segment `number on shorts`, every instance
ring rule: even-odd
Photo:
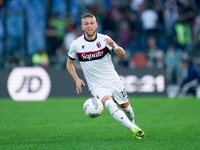
[[[121,91],[122,96],[124,97],[128,97],[127,93],[124,87],[123,91]]]

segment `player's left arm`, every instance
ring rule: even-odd
[[[115,53],[120,56],[125,56],[126,53],[124,49],[121,47],[115,44],[115,42],[110,38],[105,38],[105,42],[111,47],[113,48]]]

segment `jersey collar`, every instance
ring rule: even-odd
[[[91,40],[86,39],[85,34],[84,35],[84,39],[89,42],[92,42],[96,40],[97,38],[97,32],[96,35],[95,39]]]

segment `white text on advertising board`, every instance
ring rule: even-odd
[[[130,75],[124,76],[120,75],[120,77],[123,82],[127,92],[130,93],[135,93],[133,92],[141,93],[145,93],[160,92],[164,92],[165,88],[165,80],[164,75],[159,75],[155,77],[152,75],[147,75],[149,74],[145,75],[140,78],[134,75]]]
[[[16,101],[41,101],[45,100],[48,96],[50,92],[51,88],[51,82],[48,74],[45,69],[44,69],[40,67],[19,67],[14,69],[13,69],[8,78],[7,85],[8,91],[12,99]]]

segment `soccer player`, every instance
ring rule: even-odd
[[[68,58],[66,66],[70,74],[74,80],[76,84],[76,90],[78,94],[82,92],[82,88],[81,86],[86,84],[79,78],[74,67],[73,63],[76,58],[78,58],[90,91],[93,96],[100,99],[105,106],[110,112],[113,117],[118,121],[128,128],[133,132],[133,136],[138,139],[142,139],[145,134],[142,129],[135,125],[134,118],[134,113],[129,101],[128,97],[123,84],[114,68],[111,58],[111,52],[113,51],[120,56],[125,56],[125,52],[123,48],[117,45],[111,38],[106,35],[101,34],[96,32],[98,24],[94,15],[90,14],[86,14],[82,16],[81,23],[82,23],[81,27],[84,32],[84,34],[75,40],[73,42],[70,47],[68,54]],[[117,107],[116,102],[118,105]]]

